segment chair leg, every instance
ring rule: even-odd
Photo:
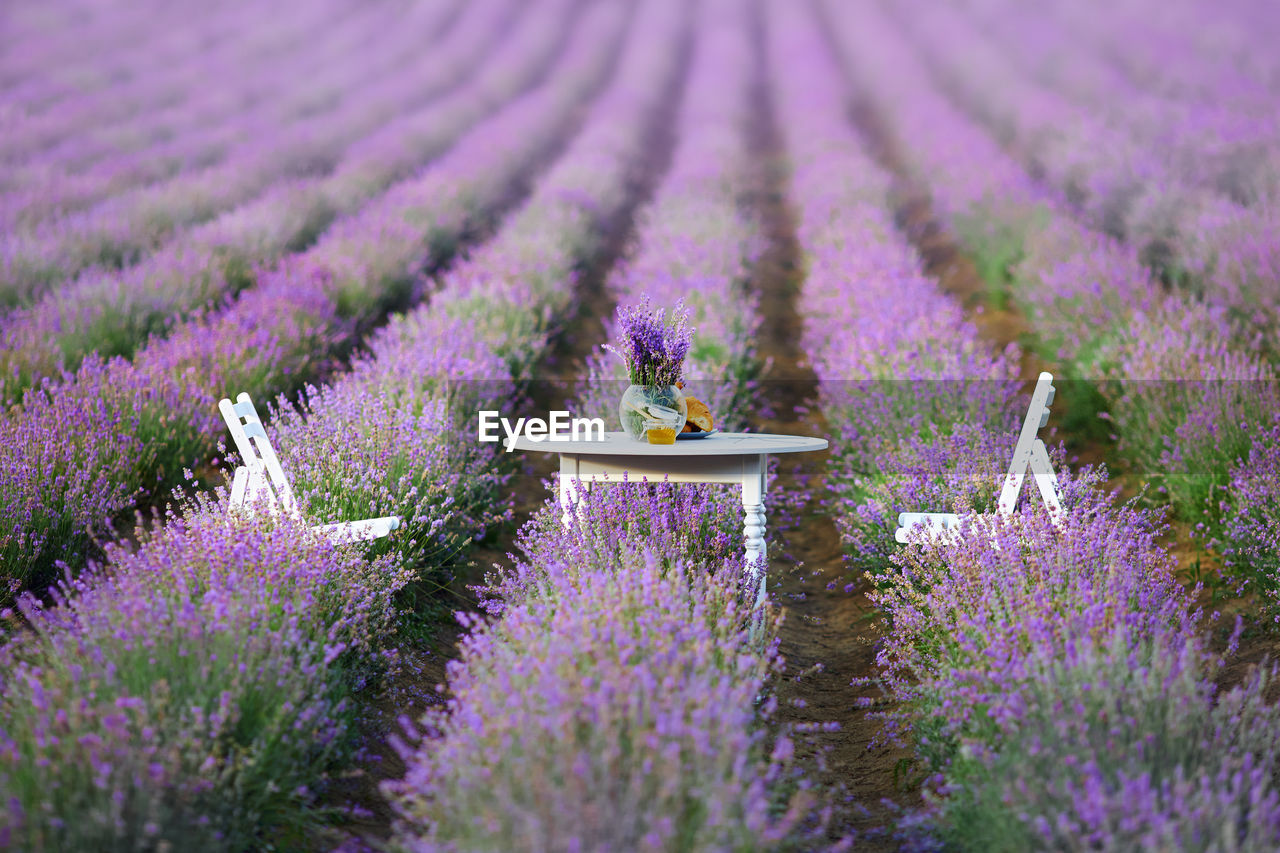
[[[234,472],[229,500],[230,507],[242,507],[245,501],[249,473],[247,468],[243,466],[238,466]]]

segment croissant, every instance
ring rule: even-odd
[[[713,428],[714,422],[708,407],[701,401],[692,397],[685,397],[688,408],[688,415],[683,430],[684,432],[709,431]]]

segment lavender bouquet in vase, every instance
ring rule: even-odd
[[[673,444],[687,417],[687,403],[680,387],[684,359],[690,348],[692,331],[684,305],[678,302],[668,318],[664,308],[653,309],[646,296],[638,306],[618,309],[618,346],[605,346],[624,360],[631,384],[623,395],[619,408],[619,416],[623,430],[631,439],[658,444]]]

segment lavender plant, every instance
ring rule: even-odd
[[[504,378],[505,364],[487,349],[473,355],[451,347],[455,339],[478,339],[473,328],[450,321],[446,316],[425,312],[399,320],[377,337],[370,352],[340,381],[321,389],[310,387],[295,404],[282,400],[269,425],[273,441],[307,516],[323,523],[395,515],[403,520],[395,537],[373,541],[365,549],[366,556],[394,551],[426,579],[440,583],[443,573],[473,541],[508,519],[510,508],[501,495],[513,472],[501,462],[499,446],[474,442],[474,412],[514,396],[512,384]]]
[[[846,423],[840,423],[843,453],[834,461],[827,483],[836,496],[832,506],[846,548],[849,565],[875,575],[881,574],[901,547],[894,539],[900,512],[929,512],[992,513],[1018,437],[1012,429],[996,432],[963,420],[951,426],[949,435],[907,431],[895,441],[876,442],[875,462],[868,463],[859,452],[862,434],[854,433]],[[1059,447],[1053,455],[1060,466],[1064,456]]]
[[[1206,676],[1205,653],[1194,640],[1117,625],[1108,634],[1061,648],[1037,646],[1017,661],[1027,677],[1025,689],[992,709],[1006,735],[997,750],[968,747],[949,769],[939,809],[947,824],[942,837],[963,850],[1272,850],[1280,843],[1280,792],[1276,788],[1275,738],[1280,732],[1280,708],[1264,697],[1275,673],[1260,669],[1240,686],[1218,697]]]
[[[611,273],[607,286],[621,306],[646,298],[658,304],[682,304],[699,333],[686,351],[682,374],[689,392],[708,405],[721,428],[749,429],[753,416],[766,414],[753,390],[764,368],[755,350],[759,327],[758,300],[748,283],[754,267],[765,248],[762,224],[740,201],[748,196],[750,162],[744,133],[752,108],[749,83],[752,65],[751,45],[744,31],[723,21],[708,24],[695,47],[677,118],[680,131],[670,166],[650,205],[637,216],[636,251]],[[587,388],[578,396],[578,411],[611,418],[628,379],[637,382],[619,362],[600,352],[589,358]],[[606,321],[606,333],[614,337],[623,335],[618,315]],[[724,80],[735,81],[727,93]]]
[[[741,849],[779,843],[795,825],[805,802],[799,797],[781,817],[773,816],[769,789],[789,760],[791,743],[783,737],[767,751],[764,732],[756,726],[755,697],[777,664],[776,651],[759,655],[744,648],[747,632],[738,571],[694,572],[650,552],[621,561],[580,564],[567,560],[543,564],[540,592],[507,609],[496,623],[471,622],[460,660],[449,665],[452,696],[447,709],[429,713],[418,723],[425,736],[401,748],[409,769],[404,779],[385,786],[398,812],[397,843],[401,849],[500,849],[529,845],[568,849]]]
[[[860,150],[861,141],[839,117],[843,94],[819,31],[803,18],[780,16],[770,48],[779,65],[774,99],[788,129],[785,138],[793,160],[792,183],[798,217],[797,230],[807,272],[800,302],[805,321],[803,342],[821,382],[819,391],[835,445],[827,486],[835,494],[832,506],[853,566],[878,571],[898,548],[892,540],[899,511],[987,510],[1004,475],[1016,436],[1015,349],[995,354],[979,340],[976,328],[964,318],[959,306],[923,274],[921,259],[895,230],[889,212],[890,179]],[[805,63],[788,63],[784,56],[809,56]]]
[[[681,302],[676,302],[668,319],[665,308],[654,308],[646,295],[635,307],[619,307],[618,312],[617,346],[605,345],[605,349],[620,357],[626,365],[628,376],[632,384],[650,386],[671,386],[681,381],[684,358],[688,354],[692,341],[692,330],[688,324],[688,313]]]
[[[147,73],[113,88],[111,99],[91,95],[29,119],[12,141],[30,147],[17,168],[0,181],[0,223],[23,227],[90,206],[110,196],[233,158],[248,134],[274,131],[284,124],[295,122],[363,80],[372,46],[389,33],[379,9],[360,8],[341,0],[315,4],[285,19],[248,25],[255,17],[252,5],[245,6],[240,39],[223,30],[210,50],[193,51],[190,62],[170,65],[164,74]],[[472,21],[450,28],[452,9],[440,3],[412,20],[400,19],[399,24],[415,28],[427,44],[435,41],[442,71],[454,67],[448,55],[457,48],[477,47],[469,37]],[[255,87],[271,87],[273,98],[254,98]],[[203,81],[217,78],[224,84],[217,87],[201,85]],[[443,45],[437,40],[447,30],[450,37]]]
[[[354,100],[355,111],[321,111],[278,128],[274,135],[249,134],[234,156],[215,166],[180,174],[165,182],[115,195],[92,207],[0,238],[0,297],[6,304],[20,303],[40,295],[56,282],[94,265],[117,267],[131,265],[158,247],[179,226],[200,223],[256,197],[279,177],[300,177],[312,172],[328,172],[345,146],[394,117],[400,111],[413,108],[440,90],[429,75],[403,72],[421,47],[420,34],[410,20],[408,26],[396,27],[386,48],[373,54],[360,69],[364,78],[351,87],[366,96]]]
[[[893,696],[906,701],[888,720],[890,735],[907,735],[936,776],[936,809],[924,847],[948,842],[960,849],[1221,849],[1268,849],[1274,842],[1276,798],[1268,757],[1258,755],[1275,725],[1256,682],[1233,695],[1222,717],[1215,718],[1198,613],[1172,576],[1170,560],[1158,546],[1159,516],[1132,506],[1120,507],[1098,489],[1099,473],[1065,478],[1066,510],[1055,525],[1037,505],[1024,506],[1012,519],[979,523],[974,515],[960,544],[923,543],[898,550],[874,594],[892,626],[879,659]],[[1065,281],[1085,266],[1081,247],[1097,247],[1079,231],[1029,214],[1046,208],[994,146],[952,119],[894,33],[875,9],[861,7],[856,28],[848,16],[830,16],[853,49],[844,55],[853,67],[902,68],[880,89],[898,87],[884,112],[907,129],[905,151],[935,189],[934,204],[953,227],[966,216],[1003,210],[997,221],[1019,228],[1022,262]],[[1156,293],[1140,268],[1118,280],[1136,284],[1132,291],[1111,293],[1108,277],[1076,275],[1062,304],[1077,298],[1097,321],[1081,334],[1079,318],[1057,317],[1054,345],[1087,363],[1110,370],[1133,305],[1154,306]],[[863,446],[893,468],[912,464],[905,486],[930,479],[916,460],[947,459],[947,432],[923,429],[905,454],[882,437],[896,426],[893,408],[872,406],[863,428],[846,432],[852,469]],[[820,83],[837,75],[813,72],[810,84],[782,90],[778,103],[804,105],[787,114],[805,141],[818,138]],[[815,201],[842,184],[841,171],[827,166],[810,185],[795,172],[801,211],[811,204],[816,224],[835,218]],[[837,321],[812,335],[816,364],[840,337]],[[949,471],[934,499],[957,500],[971,487]],[[788,56],[822,56],[819,43],[781,41]],[[886,351],[919,347],[913,329],[892,335]],[[795,23],[770,28],[776,39],[814,39]],[[1093,270],[1133,269],[1115,252]],[[819,243],[822,230],[801,227],[801,244]],[[823,318],[841,301],[834,297],[814,314]],[[959,163],[981,164],[982,181]],[[873,336],[886,324],[864,320]],[[957,449],[962,457],[977,462],[971,449]],[[795,79],[807,63],[790,63]]]
[[[1242,204],[1257,204],[1275,196],[1274,157],[1267,144],[1276,140],[1276,123],[1248,114],[1251,106],[1267,100],[1267,87],[1257,75],[1242,73],[1249,62],[1256,69],[1267,61],[1255,53],[1254,30],[1266,31],[1267,11],[1257,6],[1248,27],[1232,14],[1225,21],[1194,4],[1186,4],[1172,20],[1151,21],[1139,13],[1081,15],[1068,4],[1052,4],[1035,14],[1007,3],[997,11],[993,6],[979,12],[981,21],[999,35],[1001,47],[1012,52],[1040,80],[1120,128],[1168,162],[1177,173],[1198,186],[1216,189]],[[1171,73],[1159,56],[1183,55],[1183,67]],[[1204,36],[1211,30],[1233,49],[1224,52]],[[1072,63],[1046,61],[1068,51],[1075,57]]]
[[[1117,375],[1124,377],[1113,396],[1112,416],[1122,434],[1121,447],[1164,488],[1175,510],[1186,520],[1198,524],[1210,537],[1219,530],[1220,508],[1234,467],[1249,454],[1254,436],[1280,404],[1271,367],[1256,353],[1243,352],[1229,343],[1230,320],[1223,311],[1166,304],[1152,314],[1134,319],[1113,347]]]
[[[649,549],[664,566],[678,560],[689,570],[699,567],[706,572],[736,560],[741,564],[740,501],[735,491],[713,485],[621,482],[598,484],[585,494],[575,510],[579,519],[566,529],[561,520],[561,509],[555,501],[547,501],[520,531],[518,546],[520,554],[510,568],[492,572],[480,590],[490,612],[500,613],[507,604],[523,600],[545,582],[541,566],[562,560],[566,565],[612,565],[624,559],[625,554]]]
[[[456,416],[455,406],[473,411],[472,401],[508,397],[510,385],[497,353],[485,350],[472,359],[452,344],[476,332],[449,309],[436,314],[421,312],[393,323],[375,343],[370,357],[360,359],[346,381],[329,389],[307,393],[305,405],[280,416],[282,432],[300,439],[287,463],[291,474],[299,474],[308,512],[341,513],[388,505],[406,512],[409,536],[421,536],[421,544],[397,539],[392,545],[423,559],[433,558],[442,523],[456,534],[477,520],[466,514],[479,509],[465,489],[487,490],[501,483],[506,474],[485,470],[489,455],[473,443],[454,440],[450,418]],[[225,844],[233,850],[256,842],[255,821],[267,832],[276,829],[271,820],[241,813],[236,836],[227,839],[224,827],[197,819],[188,835],[165,828],[160,844],[170,835],[214,847]],[[368,585],[389,595],[408,579],[408,571],[387,571],[400,563],[382,560],[369,565],[369,572],[385,572],[390,586]],[[172,774],[184,785],[203,786],[202,777],[218,767],[201,763],[195,770],[184,766]],[[300,818],[297,803],[308,799],[310,793],[292,788],[288,807],[275,800],[289,821]],[[474,294],[469,286],[443,293],[438,307],[447,308]],[[538,348],[543,337],[527,334],[505,342],[512,350]],[[616,26],[621,20],[614,9],[592,16],[597,26]],[[311,759],[297,774],[314,781],[324,762]],[[292,777],[269,762],[260,762],[263,775],[289,781]],[[340,599],[358,604],[369,596],[358,588],[341,591]],[[366,402],[376,392],[383,406],[370,417]],[[200,541],[198,550],[217,552],[216,536]],[[85,577],[83,588],[96,594],[102,586],[95,577]],[[672,5],[659,21],[680,21]],[[279,696],[266,698],[261,710],[269,714]],[[541,296],[558,298],[552,279]],[[325,453],[338,442],[343,442],[340,456]],[[259,599],[287,614],[291,606],[275,607],[270,597]],[[325,645],[323,650],[331,657],[343,651]],[[286,711],[299,703],[284,696]],[[594,41],[586,40],[601,57],[605,54]],[[458,511],[450,518],[449,497]],[[312,441],[319,455],[308,454]],[[452,385],[464,373],[468,381]],[[303,664],[302,671],[309,676],[314,672]]]
[[[1250,591],[1257,594],[1262,612],[1274,621],[1280,621],[1280,422],[1273,413],[1270,427],[1260,431],[1248,452],[1232,468],[1223,508],[1222,551],[1230,573],[1238,585],[1238,592]]]
[[[253,4],[218,10],[207,18],[183,16],[184,26],[174,26],[176,19],[153,8],[140,9],[140,20],[120,12],[111,23],[129,21],[125,44],[94,44],[110,26],[89,16],[94,25],[77,33],[81,43],[71,56],[47,57],[41,73],[28,73],[22,82],[5,90],[6,101],[22,107],[26,121],[4,140],[3,157],[35,166],[64,165],[69,182],[112,153],[136,153],[143,148],[170,155],[169,142],[189,145],[199,119],[235,119],[246,113],[270,112],[272,106],[297,109],[323,101],[360,69],[358,49],[376,35],[380,17],[342,1],[321,3],[280,20],[268,19]],[[252,75],[267,84],[280,84],[280,99],[254,103]],[[28,186],[37,179],[56,180],[57,176],[36,169],[9,174],[5,183]],[[205,126],[205,134],[215,152],[224,140],[218,129]],[[201,83],[219,74],[225,86],[201,88]],[[289,72],[314,71],[306,80],[287,80]],[[79,75],[76,85],[69,85],[64,74]],[[40,39],[27,39],[24,47],[40,44]],[[60,32],[74,32],[70,22]]]
[[[579,523],[563,528],[558,505],[549,501],[521,535],[522,554],[511,570],[491,576],[486,591],[497,620],[487,625],[471,620],[462,662],[453,667],[454,703],[424,720],[428,737],[404,750],[411,767],[405,779],[387,786],[402,817],[397,839],[406,849],[500,847],[529,840],[554,846],[710,849],[760,842],[734,841],[740,829],[721,829],[722,816],[733,815],[773,844],[799,816],[798,808],[776,825],[724,803],[720,767],[737,766],[732,801],[767,808],[771,799],[756,780],[774,778],[762,751],[743,742],[736,759],[723,750],[723,742],[741,743],[725,729],[716,748],[700,733],[702,713],[689,710],[708,694],[707,682],[684,680],[667,688],[636,689],[635,672],[645,670],[650,655],[662,656],[667,679],[682,671],[694,679],[701,665],[670,659],[671,646],[647,626],[677,600],[684,629],[734,641],[709,657],[732,673],[716,690],[731,690],[769,660],[744,645],[753,589],[743,589],[740,560],[723,558],[737,551],[738,500],[723,490],[678,488],[663,484],[594,487],[582,503]],[[493,737],[514,747],[497,751],[484,747]],[[783,739],[774,755],[783,764],[790,742]],[[521,700],[497,704],[489,698],[514,694]],[[589,653],[569,649],[590,636]],[[749,710],[732,723],[751,726]],[[692,655],[707,644],[683,642]],[[746,708],[725,695],[722,707]],[[644,603],[633,602],[631,590],[643,590]],[[695,788],[674,782],[677,773]],[[658,549],[639,557],[637,547]]]
[[[935,717],[927,726],[932,742],[921,745],[923,754],[937,767],[946,766],[957,735],[982,726],[991,706],[1000,696],[1011,697],[1027,685],[1019,661],[1024,654],[1039,649],[1048,651],[1102,635],[1118,623],[1130,627],[1140,637],[1173,631],[1183,638],[1194,637],[1200,616],[1170,572],[1169,556],[1155,543],[1161,529],[1158,513],[1120,504],[1098,488],[1102,473],[1087,470],[1064,481],[1064,512],[1056,523],[1041,505],[1029,504],[1008,519],[998,515],[983,524],[973,520],[958,544],[922,543],[895,554],[884,584],[871,595],[893,624],[892,633],[877,658],[896,694],[910,701],[910,717]],[[905,716],[898,720],[914,726]]]
[[[1170,146],[1137,142],[1131,133],[1104,120],[1014,67],[1008,52],[993,44],[988,33],[968,16],[949,10],[937,15],[903,14],[898,22],[916,38],[947,89],[1017,153],[1030,171],[1061,195],[1068,208],[1095,229],[1119,236],[1132,246],[1157,277],[1209,295],[1214,303],[1230,309],[1237,318],[1256,321],[1255,330],[1268,328],[1275,322],[1275,300],[1265,283],[1272,280],[1279,261],[1265,236],[1275,231],[1274,214],[1266,208],[1249,209],[1198,182],[1166,154]]]
[[[111,394],[116,392],[109,369],[99,363],[87,365],[81,376],[85,388],[93,391],[82,400],[63,395],[28,392],[28,410],[34,415],[26,419],[5,418],[6,440],[0,443],[0,561],[4,577],[0,584],[0,598],[7,602],[18,589],[42,588],[53,581],[56,562],[77,563],[87,556],[95,538],[110,534],[114,518],[134,501],[134,488],[113,473],[128,468],[147,451],[136,437],[139,416],[111,404]]]
[[[5,665],[0,687],[0,786],[6,805],[0,812],[0,839],[20,849],[119,849],[140,843],[149,847],[188,844],[205,849],[235,850],[294,837],[321,817],[315,797],[326,773],[350,748],[350,695],[375,671],[396,616],[390,596],[409,579],[403,566],[386,559],[371,563],[351,552],[339,551],[305,527],[282,520],[265,523],[226,517],[225,508],[214,505],[144,532],[138,549],[111,546],[106,564],[61,587],[51,608],[25,596],[19,604],[26,623],[0,650]]]
[[[1014,159],[947,100],[895,24],[869,6],[854,29],[845,17],[835,17],[848,66],[861,79],[883,81],[879,106],[903,144],[903,156],[931,188],[935,212],[952,225],[966,216],[988,216],[1021,234],[1022,252],[1012,275],[1016,295],[1044,335],[1046,350],[1078,371],[1083,378],[1117,380],[1100,386],[1114,406],[1119,435],[1146,475],[1162,481],[1181,516],[1204,526],[1211,538],[1218,530],[1218,509],[1232,464],[1246,452],[1256,423],[1248,410],[1269,410],[1271,369],[1259,341],[1235,306],[1250,307],[1229,297],[1209,297],[1203,306],[1162,292],[1138,248],[1106,237],[1074,220],[1071,203],[1042,182],[1033,182]],[[1249,258],[1265,267],[1266,255],[1254,253]],[[1168,327],[1183,329],[1187,334],[1168,336]]]
[[[274,429],[298,491],[316,517],[335,520],[386,514],[402,515],[405,525],[402,534],[372,547],[396,549],[432,579],[470,542],[510,515],[501,491],[511,474],[496,445],[476,445],[473,435],[475,411],[512,403],[519,382],[544,351],[550,324],[566,309],[575,267],[589,258],[599,245],[598,223],[580,213],[579,193],[598,198],[605,209],[626,203],[618,168],[640,153],[646,125],[655,120],[652,110],[634,111],[634,87],[625,99],[606,96],[572,150],[595,153],[607,141],[615,156],[577,159],[552,169],[503,232],[443,276],[430,305],[394,319],[373,338],[368,355],[357,359],[350,373],[326,388],[309,390],[297,405],[284,407]],[[657,66],[668,75],[674,67],[673,55],[648,56],[624,70],[630,86]],[[622,20],[615,10],[603,9],[585,26],[614,32]],[[646,25],[665,29],[679,23],[668,11]],[[478,351],[457,349],[458,339],[485,343]],[[646,83],[657,90],[664,74]],[[512,307],[494,310],[495,301]],[[588,39],[579,46],[596,50]]]

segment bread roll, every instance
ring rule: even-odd
[[[709,410],[705,403],[692,397],[686,397],[688,408],[688,415],[686,423],[686,431],[710,431],[714,425],[713,419]]]

